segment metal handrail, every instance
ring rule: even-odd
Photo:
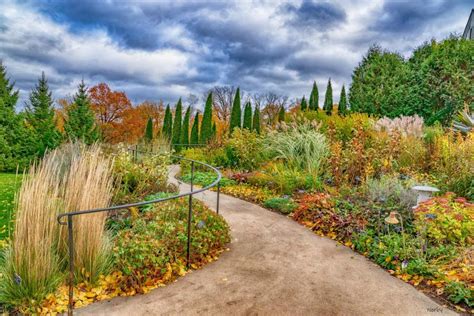
[[[175,158],[186,161],[191,162],[191,179],[190,181],[191,191],[173,196],[169,197],[161,198],[149,201],[144,201],[120,205],[113,206],[105,208],[99,208],[88,210],[82,210],[59,214],[57,218],[58,223],[68,227],[68,240],[69,262],[69,290],[68,315],[73,315],[73,303],[74,275],[74,251],[73,228],[73,217],[85,214],[89,214],[119,210],[124,210],[132,207],[136,207],[153,204],[189,196],[187,227],[187,255],[186,259],[187,267],[189,269],[190,261],[191,223],[192,217],[192,199],[193,195],[206,191],[213,187],[217,187],[216,213],[219,214],[220,182],[222,178],[221,172],[216,168],[206,163],[178,156],[172,155]],[[199,164],[210,169],[216,173],[217,179],[210,184],[195,191],[193,184],[195,164]],[[64,218],[68,218],[64,221],[62,219]],[[134,153],[138,153],[137,149]],[[150,152],[142,152],[148,154]]]

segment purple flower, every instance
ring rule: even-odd
[[[401,265],[402,269],[406,269],[408,265],[408,260],[404,259],[406,260],[403,260]]]

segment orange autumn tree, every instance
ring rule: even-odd
[[[122,141],[120,133],[118,131],[119,127],[123,124],[125,114],[133,107],[125,92],[119,91],[112,91],[106,83],[99,83],[89,89],[89,95],[92,109],[95,112],[97,121],[100,127],[104,141],[112,143],[117,143]]]
[[[161,131],[161,127],[164,116],[165,108],[162,101],[157,102],[145,101],[144,102],[127,110],[124,114],[122,123],[116,126],[116,142],[125,142],[131,144],[137,143],[143,139],[148,118],[151,118],[153,122],[155,137],[157,132]]]

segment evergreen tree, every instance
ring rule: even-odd
[[[201,129],[200,142],[204,144],[208,142],[211,139],[212,135],[212,103],[213,101],[212,92],[210,92],[207,98],[203,115],[203,118],[201,124]]]
[[[213,122],[212,127],[211,139],[215,139],[217,135],[217,127],[215,122]]]
[[[19,91],[18,90],[14,90],[14,83],[10,83],[10,79],[8,78],[6,73],[6,69],[1,60],[0,61],[0,97],[3,101],[3,106],[7,108],[14,109],[18,100],[19,95]]]
[[[172,115],[171,110],[169,104],[168,104],[166,108],[165,113],[162,130],[162,134],[169,140],[171,140],[172,132]]]
[[[87,144],[91,144],[99,140],[100,136],[95,120],[95,116],[90,106],[89,98],[87,92],[87,88],[82,80],[78,87],[78,91],[75,96],[73,103],[67,111],[67,119],[65,122],[64,127],[67,137],[71,140],[80,140]]]
[[[196,113],[192,127],[191,132],[190,144],[199,144],[199,112],[196,112]]]
[[[317,86],[316,81],[314,81],[310,97],[309,102],[309,109],[312,110],[317,111],[319,107],[319,94]]]
[[[252,128],[252,112],[251,103],[249,102],[247,102],[245,106],[244,113],[243,129],[244,128],[251,130]]]
[[[185,147],[188,147],[189,143],[189,130],[190,116],[191,108],[192,107],[188,106],[183,121],[181,134],[181,138],[180,140],[181,144],[185,145]]]
[[[338,111],[339,115],[345,115],[347,112],[347,102],[345,88],[343,84],[341,91],[340,99],[339,102],[338,107]]]
[[[240,92],[240,88],[237,88],[237,89],[233,103],[230,119],[229,133],[232,134],[233,130],[236,128],[241,128],[242,125],[241,120],[241,109]]]
[[[151,117],[149,117],[147,121],[147,123],[145,131],[145,141],[148,143],[152,142],[153,138],[153,121]]]
[[[175,115],[173,124],[172,143],[173,145],[178,144],[180,143],[181,137],[182,116],[182,102],[180,97],[176,106],[175,113]]]
[[[56,127],[55,120],[55,115],[53,105],[52,94],[49,88],[44,72],[43,73],[34,90],[30,94],[26,110],[26,118],[28,123],[31,127],[35,135],[37,148],[36,147],[36,152],[39,156],[43,156],[46,150],[55,148],[61,143],[61,135]]]
[[[301,101],[300,106],[300,107],[302,111],[305,111],[307,108],[307,102],[305,98],[305,97],[304,95]]]
[[[282,106],[281,105],[278,115],[278,121],[281,122],[285,120],[285,108]]]
[[[331,81],[329,78],[325,96],[325,100],[323,109],[326,111],[326,114],[331,115],[333,107],[333,101],[332,90]]]
[[[256,131],[259,135],[260,133],[260,128],[261,130],[260,121],[260,111],[258,106],[255,106],[255,108],[253,118],[252,130]]]

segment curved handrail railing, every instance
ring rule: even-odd
[[[69,262],[69,290],[68,315],[73,315],[73,303],[74,275],[74,251],[73,228],[73,217],[88,214],[113,211],[118,210],[125,210],[132,207],[136,207],[163,202],[188,196],[189,196],[187,230],[187,266],[189,269],[190,259],[191,223],[192,217],[192,199],[193,195],[206,191],[214,187],[217,187],[217,192],[216,211],[218,215],[219,213],[220,182],[222,178],[221,172],[216,168],[206,163],[178,156],[172,155],[175,158],[186,161],[191,162],[191,182],[190,180],[191,191],[179,194],[169,197],[161,198],[149,201],[144,201],[102,208],[98,208],[89,210],[82,210],[59,214],[57,218],[58,223],[68,227],[68,240]],[[201,165],[210,169],[216,173],[217,179],[210,184],[195,191],[193,184],[195,164]],[[148,152],[144,152],[142,153],[151,154]]]

